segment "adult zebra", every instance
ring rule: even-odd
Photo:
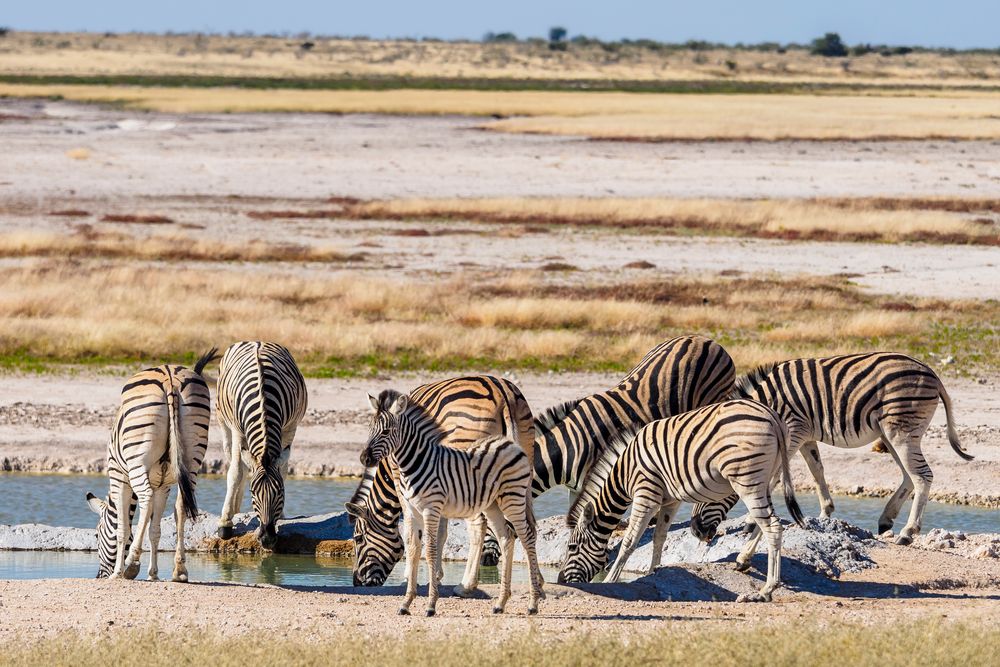
[[[207,448],[210,413],[210,394],[202,375],[206,365],[218,357],[213,347],[197,361],[193,369],[177,365],[164,365],[144,370],[132,376],[123,388],[108,447],[109,494],[105,501],[87,493],[88,504],[100,517],[97,529],[99,561],[98,577],[135,579],[139,571],[139,561],[147,528],[151,547],[148,579],[158,579],[158,552],[161,519],[171,486],[176,482],[179,490],[175,506],[177,536],[172,581],[188,581],[184,550],[184,516],[194,519],[197,513],[195,494],[196,478]],[[137,532],[133,541],[131,525],[136,505],[140,508]]]
[[[921,451],[921,440],[933,417],[939,400],[944,404],[949,442],[954,452],[967,461],[973,458],[962,449],[954,424],[951,401],[939,377],[926,365],[906,355],[882,352],[838,356],[816,359],[798,359],[758,367],[737,381],[732,397],[753,399],[769,406],[781,415],[789,427],[789,455],[800,449],[816,482],[824,516],[834,511],[816,443],[821,442],[840,448],[854,448],[868,445],[881,438],[904,474],[902,483],[887,503],[878,521],[879,533],[890,530],[903,502],[916,490],[908,521],[895,542],[906,546],[918,534],[933,475]],[[710,539],[736,499],[731,497],[724,501],[696,507],[700,538]]]
[[[521,540],[529,561],[531,589],[528,614],[536,614],[538,601],[544,597],[535,548],[537,533],[531,502],[530,484],[533,476],[530,447],[525,447],[517,440],[518,422],[511,417],[506,435],[487,437],[465,448],[443,445],[446,434],[431,415],[419,404],[409,405],[405,395],[383,393],[382,400],[372,402],[376,412],[371,439],[360,457],[369,467],[388,457],[397,473],[398,487],[403,501],[408,573],[406,595],[398,613],[406,616],[417,591],[417,573],[422,541],[426,541],[426,559],[429,576],[427,616],[435,615],[440,583],[439,553],[442,519],[463,518],[468,519],[470,541],[469,564],[477,571],[487,520],[502,542],[501,593],[494,604],[493,613],[502,613],[510,597],[514,536]]]
[[[590,465],[605,449],[614,436],[623,430],[634,430],[649,422],[719,401],[732,391],[736,367],[726,351],[716,341],[700,336],[680,336],[657,345],[612,389],[551,408],[535,420],[533,496],[537,496],[554,486],[563,485],[575,490],[579,488]],[[400,503],[390,475],[380,462],[379,470],[366,475],[353,500],[356,514],[362,506],[366,520],[355,524],[355,585],[380,586],[403,555],[403,545],[399,533]]]
[[[746,502],[757,528],[768,537],[768,578],[758,594],[740,597],[740,601],[770,601],[773,590],[780,584],[780,555],[782,527],[771,502],[771,481],[781,474],[786,505],[796,522],[802,525],[802,516],[791,485],[786,446],[787,432],[781,417],[773,409],[749,399],[718,403],[646,425],[627,442],[620,438],[601,459],[611,465],[593,465],[585,483],[585,489],[568,513],[567,522],[572,531],[565,560],[559,575],[560,583],[588,583],[607,564],[607,543],[630,505],[634,508],[617,558],[605,581],[616,582],[654,514],[657,518],[650,571],[658,567],[667,531],[681,502],[715,502],[736,494]],[[755,549],[747,549],[737,557],[737,569],[745,570]]]
[[[508,380],[485,375],[474,375],[445,380],[418,386],[407,396],[411,404],[421,407],[444,432],[443,444],[457,448],[466,448],[490,436],[513,435],[530,458],[533,454],[534,426],[531,411],[526,400],[516,385]],[[402,511],[394,480],[398,474],[388,459],[383,459],[375,466],[367,467],[362,482],[346,507],[354,527],[355,556],[354,583],[359,586],[382,585],[395,563],[403,556],[404,547],[398,524]],[[369,397],[373,408],[372,425],[378,424],[385,419],[388,408],[399,393],[387,389],[377,397]],[[469,567],[462,581],[474,588],[479,569]],[[511,423],[517,424],[517,434],[507,433]],[[379,434],[374,430],[369,439]]]
[[[304,380],[291,354],[285,347],[272,342],[244,341],[233,344],[226,350],[221,362],[216,405],[218,418],[223,434],[223,452],[227,467],[227,489],[218,531],[220,537],[227,539],[233,536],[232,518],[241,506],[245,475],[249,470],[253,509],[259,520],[257,535],[263,548],[273,548],[277,534],[276,522],[284,513],[284,485],[291,445],[298,425],[307,408],[307,393]]]

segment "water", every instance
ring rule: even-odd
[[[325,558],[312,556],[273,554],[265,556],[187,553],[187,564],[191,581],[207,581],[304,587],[352,586],[352,560],[343,558]],[[0,579],[92,578],[96,576],[98,566],[96,553],[85,552],[31,551],[0,551]],[[451,586],[461,582],[465,563],[447,561],[443,563],[444,573],[443,585]],[[173,564],[173,553],[161,553],[159,558],[160,578],[169,579]],[[481,567],[480,582],[487,584],[500,582],[497,567]],[[514,564],[512,580],[516,583],[527,583],[527,566]],[[404,567],[399,563],[390,575],[386,585],[403,584]],[[542,574],[547,581],[555,581],[558,568],[542,566]],[[148,554],[143,554],[139,578],[146,578]],[[417,580],[424,583],[427,579],[423,563]]]
[[[88,491],[104,498],[108,491],[107,477],[95,475],[68,475],[0,473],[0,490],[6,499],[17,498],[17,502],[0,502],[0,524],[34,523],[81,528],[95,528],[98,519],[84,500]],[[286,481],[285,515],[290,517],[343,511],[345,502],[349,500],[357,487],[357,480],[332,478],[292,478]],[[197,498],[200,509],[217,514],[221,511],[226,489],[226,479],[221,476],[200,476],[197,485]],[[566,489],[554,489],[535,500],[534,508],[538,518],[565,513],[568,506],[568,493]],[[242,511],[251,512],[250,494],[248,490],[244,494]],[[172,512],[175,489],[167,508]]]
[[[84,502],[87,491],[104,496],[107,490],[107,479],[101,476],[0,474],[0,488],[6,501],[0,504],[0,523],[11,524],[28,523],[93,528],[97,519]],[[192,581],[214,581],[273,584],[287,586],[341,586],[352,584],[352,565],[351,560],[298,555],[217,555],[188,553],[188,565]],[[97,554],[82,552],[0,552],[0,579],[90,578],[96,575]],[[356,488],[357,481],[342,479],[289,479],[286,484],[286,515],[291,516],[317,514],[341,510]],[[1000,514],[998,510],[930,502],[924,514],[923,529],[944,528],[969,532],[1000,532]],[[872,531],[887,499],[837,496],[835,516]],[[225,479],[217,476],[198,478],[198,502],[206,511],[219,512],[225,492]],[[565,513],[569,503],[567,490],[559,487],[534,500],[536,515],[540,518]],[[818,501],[814,493],[796,494],[806,516],[818,516]],[[444,564],[446,585],[457,584],[461,578],[465,563],[448,562]],[[160,557],[161,576],[169,577],[173,555],[162,553]],[[481,568],[483,583],[497,583],[497,568]],[[525,582],[527,577],[527,568],[517,563],[514,568],[514,581]],[[397,564],[387,583],[402,584],[403,566]],[[908,509],[906,504],[897,520],[896,529],[904,524]],[[547,580],[555,580],[556,568],[542,568]],[[690,514],[690,508],[682,508],[676,521],[685,521]],[[741,503],[730,512],[732,518],[745,512]],[[140,576],[145,577],[148,556],[144,555]],[[780,500],[777,509],[779,515],[789,518]],[[244,511],[249,511],[249,493],[244,498]],[[420,581],[427,581],[421,569]]]

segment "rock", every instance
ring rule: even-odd
[[[1000,558],[1000,548],[998,548],[996,544],[987,544],[981,546],[972,552],[972,556],[978,558],[994,558],[992,559]]]

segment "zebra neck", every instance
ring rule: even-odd
[[[609,477],[598,496],[594,502],[595,509],[594,530],[606,542],[610,539],[612,532],[617,528],[625,514],[632,500],[629,490],[624,482],[628,479],[631,466],[616,465],[615,469]]]
[[[395,451],[391,452],[390,463],[396,467],[401,478],[414,476],[433,465],[442,446],[440,442],[442,435],[434,422],[426,418],[420,419],[403,419],[400,425],[399,444]]]

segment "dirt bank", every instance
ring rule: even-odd
[[[75,473],[104,471],[108,431],[118,399],[121,378],[87,374],[70,376],[5,376],[0,384],[0,469],[12,471]],[[925,440],[924,450],[935,474],[931,497],[937,500],[1000,507],[1000,412],[998,379],[973,380],[953,378],[946,381],[954,403],[963,446],[977,458],[971,462],[960,461],[947,443],[943,412],[940,408]],[[368,433],[365,394],[391,386],[403,390],[442,376],[432,374],[411,374],[370,379],[309,380],[310,410],[297,435],[289,468],[294,475],[357,475],[363,470],[357,458]],[[890,456],[873,453],[866,448],[843,450],[822,448],[828,481],[837,494],[885,495],[894,491],[902,478]],[[513,376],[536,411],[613,385],[619,378],[607,374],[549,373]],[[219,430],[211,428],[206,470],[219,473],[222,465]],[[811,478],[799,458],[792,460],[796,483],[800,490],[811,491]]]

